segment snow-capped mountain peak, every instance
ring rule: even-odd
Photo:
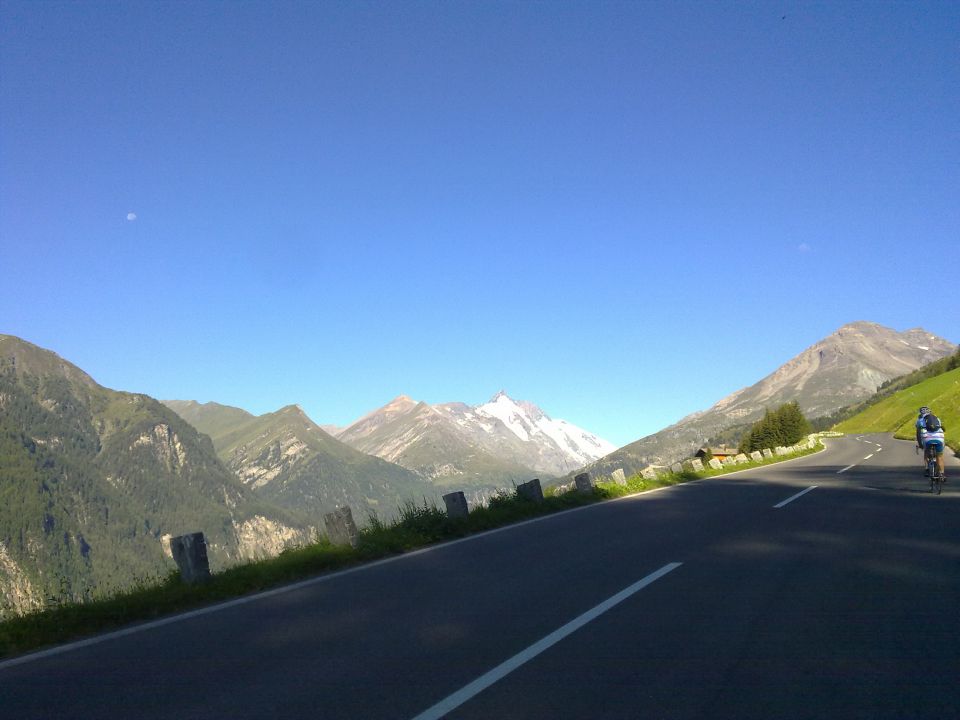
[[[574,467],[586,464],[615,450],[612,444],[564,420],[554,420],[532,403],[512,400],[502,389],[488,402],[473,409],[476,414],[500,420],[508,430],[525,443],[533,443],[546,447],[553,446]]]
[[[382,408],[367,415],[340,432],[338,438],[356,448],[410,468],[429,477],[472,474],[479,476],[494,467],[508,470],[518,479],[531,472],[560,476],[591,463],[616,449],[612,444],[564,420],[553,420],[533,403],[515,400],[501,390],[485,404],[473,406],[458,402],[429,405],[401,396]]]

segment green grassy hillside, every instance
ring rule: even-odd
[[[918,407],[928,405],[940,418],[945,428],[947,443],[954,451],[960,452],[960,368],[956,368],[900,391],[835,426],[836,430],[849,433],[876,432],[894,432],[897,438],[913,439]]]

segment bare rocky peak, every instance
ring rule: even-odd
[[[884,382],[908,373],[956,351],[954,344],[921,328],[900,332],[876,323],[860,321],[847,324],[811,346],[756,383],[724,397],[708,409],[691,414],[677,423],[628,445],[600,460],[591,467],[595,472],[608,473],[621,466],[628,472],[636,471],[649,464],[669,464],[689,456],[706,440],[726,429],[756,421],[768,409],[796,400],[808,418],[823,416],[869,397]]]
[[[400,416],[405,414],[417,407],[418,403],[405,395],[399,395],[384,406],[372,411],[341,430],[336,436],[345,442],[358,441],[372,434],[385,424]]]
[[[953,352],[956,346],[921,329],[899,332],[872,322],[855,322],[843,326],[833,333],[805,350],[757,383],[721,400],[713,408],[738,417],[747,417],[772,404],[797,400],[810,417],[827,414],[872,394],[883,382],[907,373]]]

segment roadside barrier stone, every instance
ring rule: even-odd
[[[721,469],[723,465],[722,465],[721,461],[716,458],[710,458],[708,465],[713,469]]]
[[[773,457],[774,455],[773,450],[769,448],[766,448],[762,450],[762,454],[764,458],[769,459]]]
[[[189,534],[170,538],[170,546],[173,557],[180,571],[182,581],[187,584],[198,584],[208,581],[211,577],[209,567],[205,539],[202,532]]]
[[[463,491],[457,491],[455,492],[443,495],[443,499],[445,503],[448,518],[453,519],[467,517],[469,513],[468,505]]]
[[[531,481],[518,485],[516,489],[518,495],[530,501],[538,503],[543,502],[543,493],[539,478]]]
[[[735,456],[736,464],[744,464],[749,462],[747,455],[743,453],[741,453]]]
[[[698,458],[691,459],[691,466],[694,471],[699,472],[703,471],[703,464],[702,460]]]
[[[355,523],[352,517],[352,511],[348,505],[333,512],[324,515],[325,528],[330,542],[335,545],[349,545],[354,548],[357,546],[359,534]]]
[[[750,453],[750,457],[754,462],[759,462],[763,460],[763,454],[759,451],[754,451]]]
[[[612,480],[618,485],[626,485],[627,483],[624,470],[621,468],[616,469],[611,475]]]
[[[581,493],[588,494],[592,492],[594,487],[589,473],[582,473],[575,476],[574,480],[575,480],[577,491]]]

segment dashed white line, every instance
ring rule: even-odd
[[[840,474],[856,466],[856,464],[852,464],[838,471],[837,470],[837,474]]]
[[[865,460],[867,460],[873,457],[874,454],[871,453],[871,454],[863,458]]]
[[[416,716],[413,720],[438,720],[541,653],[640,590],[646,587],[683,564],[675,561],[666,565],[614,595],[603,602],[507,660],[425,711]]]
[[[819,486],[811,486],[800,492],[796,494],[773,506],[773,508],[778,509],[783,507],[809,492]]]

